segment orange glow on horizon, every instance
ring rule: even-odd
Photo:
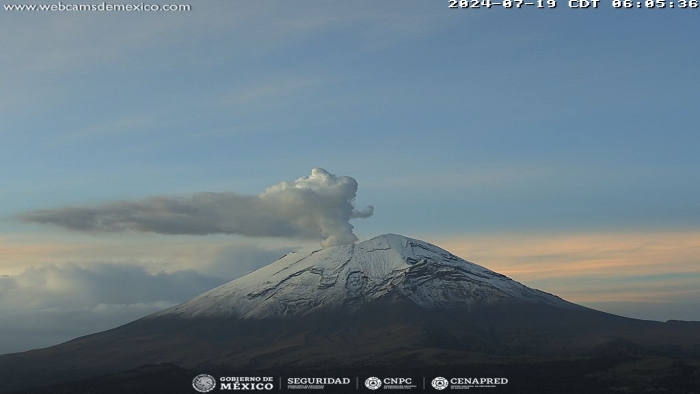
[[[553,293],[573,302],[660,302],[684,299],[700,299],[700,232],[673,232],[645,233],[619,232],[595,234],[480,235],[466,235],[435,238],[431,242],[463,258],[508,276],[529,286]]]

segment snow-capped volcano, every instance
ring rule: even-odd
[[[429,308],[467,307],[476,304],[490,304],[518,301],[544,304],[566,308],[578,307],[550,294],[529,288],[505,276],[464,260],[432,244],[394,234],[385,234],[357,244],[336,246],[307,253],[291,253],[269,265],[199,296],[190,301],[152,316],[157,317],[163,316],[193,318],[208,316],[212,317],[261,318],[288,316],[301,316],[316,310],[336,311],[341,310],[353,311],[364,304],[376,300],[393,300],[410,301],[419,306]]]
[[[223,371],[293,371],[290,376],[306,376],[307,370],[326,370],[331,377],[367,368],[395,369],[389,376],[404,376],[400,366],[416,369],[455,367],[458,374],[481,357],[513,357],[518,363],[522,356],[553,357],[612,355],[625,357],[642,354],[700,358],[700,322],[655,322],[630,319],[589,309],[528,287],[428,243],[389,233],[358,244],[332,247],[308,253],[292,253],[248,275],[214,289],[187,302],[114,329],[78,338],[59,345],[18,354],[0,355],[0,392],[114,373],[152,364],[171,363],[194,371],[202,366],[218,366]],[[131,379],[124,389],[113,392],[133,392]],[[188,393],[191,381],[184,382]],[[92,389],[91,383],[79,386]]]

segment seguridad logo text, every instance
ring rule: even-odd
[[[351,380],[348,378],[288,378],[287,380],[288,384],[350,384]]]
[[[325,389],[327,385],[350,385],[352,379],[348,378],[338,378],[327,377],[323,378],[287,378],[287,389],[308,390],[321,389]]]

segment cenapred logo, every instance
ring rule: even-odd
[[[365,385],[368,389],[373,390],[379,389],[381,387],[382,383],[380,379],[376,377],[370,377],[365,381]]]
[[[433,379],[431,383],[433,387],[434,388],[438,390],[442,390],[448,387],[449,383],[447,379],[443,377],[437,377]]]
[[[195,390],[199,392],[204,393],[212,391],[216,386],[216,379],[210,375],[206,374],[200,374],[193,379],[192,385]]]

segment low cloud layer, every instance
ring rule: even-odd
[[[354,202],[358,186],[357,181],[351,177],[334,175],[321,168],[314,168],[310,176],[300,178],[293,182],[282,182],[272,186],[259,195],[254,196],[231,193],[197,193],[188,198],[154,196],[138,201],[120,201],[89,207],[69,207],[57,209],[32,211],[21,216],[22,221],[56,225],[73,230],[89,232],[122,232],[127,231],[198,235],[215,234],[236,234],[254,237],[266,236],[304,238],[323,238],[322,247],[353,243],[357,240],[349,220],[355,218],[369,218],[373,213],[373,207],[369,206],[361,211],[355,209]]]
[[[0,305],[3,310],[12,310],[18,307],[39,310],[49,310],[54,308],[90,310],[110,305],[131,305],[157,303],[173,303],[182,302],[227,281],[223,279],[203,275],[193,270],[182,270],[171,273],[161,272],[153,274],[148,272],[142,267],[109,263],[96,263],[89,267],[82,267],[74,264],[60,265],[52,265],[36,268],[30,268],[16,276],[0,276]]]
[[[0,328],[0,354],[51,345],[90,333],[109,329],[182,302],[226,282],[226,279],[203,275],[192,270],[183,270],[170,273],[150,273],[141,267],[119,264],[95,263],[87,267],[72,264],[47,266],[28,269],[16,276],[0,276],[0,308],[3,318]]]

